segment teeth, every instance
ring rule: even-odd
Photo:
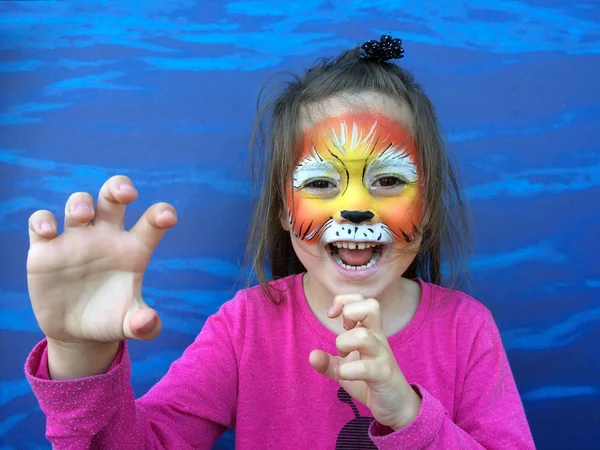
[[[371,259],[368,264],[361,266],[351,266],[344,264],[339,255],[334,252],[332,255],[334,259],[339,265],[348,270],[365,270],[370,268],[377,263],[382,253],[375,251]]]
[[[375,247],[378,245],[376,244],[361,242],[358,243],[354,242],[332,242],[331,245],[338,248],[359,249],[366,249],[370,248]]]

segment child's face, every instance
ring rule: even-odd
[[[419,181],[420,170],[417,152],[409,130],[401,119],[382,112],[346,111],[326,116],[306,128],[295,156],[295,168],[286,193],[290,228],[293,243],[298,257],[307,269],[310,276],[336,288],[328,289],[333,293],[356,292],[356,282],[362,285],[375,283],[365,294],[375,296],[403,273],[414,258],[418,243],[418,227],[421,221],[422,209]]]

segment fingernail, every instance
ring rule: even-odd
[[[334,311],[334,305],[331,305],[331,306],[328,312],[328,315],[332,315]]]
[[[91,208],[89,204],[84,202],[80,203],[78,203],[75,208],[75,211],[82,212],[86,212],[86,213],[91,211]]]
[[[132,185],[125,183],[119,185],[119,190],[127,191],[128,190],[134,190],[134,187]]]
[[[42,231],[49,231],[53,229],[52,224],[46,221],[39,223],[39,230]]]
[[[173,211],[169,209],[166,209],[160,212],[162,213],[160,214],[164,215],[168,215],[174,217],[175,215]]]

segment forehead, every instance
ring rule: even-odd
[[[301,109],[300,121],[302,132],[305,133],[313,128],[320,123],[324,123],[325,119],[343,116],[350,117],[355,114],[363,116],[367,114],[380,115],[385,116],[395,122],[400,122],[412,135],[413,125],[413,116],[408,105],[403,104],[393,100],[392,98],[384,94],[376,92],[362,92],[360,93],[348,93],[332,97],[320,102],[306,105]]]

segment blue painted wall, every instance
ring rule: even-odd
[[[69,193],[80,190],[96,192],[107,177],[120,172],[129,175],[140,189],[140,199],[130,210],[129,223],[153,201],[171,201],[180,211],[180,224],[167,236],[151,264],[145,288],[145,298],[161,312],[165,329],[156,342],[132,345],[134,387],[139,396],[155,383],[199,331],[204,321],[236,289],[250,206],[245,162],[256,96],[263,81],[275,71],[304,69],[318,56],[330,55],[390,30],[405,41],[406,57],[401,63],[413,70],[433,100],[461,163],[476,226],[476,245],[472,265],[475,295],[491,308],[500,327],[539,449],[598,449],[600,439],[600,282],[598,233],[600,218],[600,87],[600,8],[597,2],[536,0],[445,2],[348,0],[287,2],[248,1],[127,1],[113,2],[0,2],[0,246],[2,254],[0,287],[0,449],[49,448],[43,436],[44,420],[23,377],[22,366],[28,351],[41,337],[30,308],[26,288],[27,218],[35,209],[46,208],[60,215]],[[218,208],[223,218],[216,224],[205,220],[205,210]],[[205,239],[202,234],[217,227],[223,239]],[[231,448],[230,434],[217,445]]]

